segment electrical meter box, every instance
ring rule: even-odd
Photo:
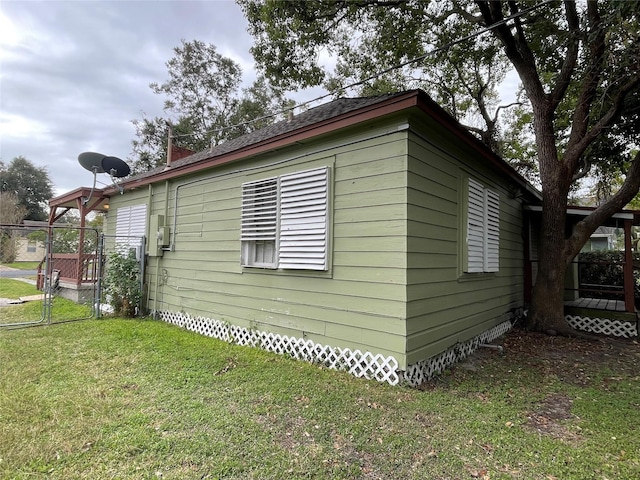
[[[168,247],[170,244],[170,231],[169,227],[165,225],[165,219],[164,215],[151,215],[149,223],[149,238],[148,242],[149,256],[163,256],[163,247]]]

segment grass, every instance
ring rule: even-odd
[[[27,261],[24,262],[0,263],[1,266],[3,266],[17,269],[22,270],[36,270],[41,262],[36,261],[30,262],[25,262]]]
[[[98,479],[102,478],[253,479],[475,479],[632,479],[640,477],[640,381],[638,370],[640,348],[636,342],[589,343],[513,332],[504,340],[505,356],[488,349],[419,390],[387,386],[258,350],[228,344],[152,320],[104,319],[17,330],[0,330],[0,478]]]
[[[43,318],[43,301],[31,301],[26,303],[7,307],[0,307],[0,325],[34,321],[37,321]],[[54,297],[51,312],[51,322],[58,322],[77,319],[87,318],[91,316],[91,308],[86,305],[81,305],[60,297]],[[16,299],[42,293],[34,286],[28,283],[18,280],[6,278],[0,278],[0,298]]]
[[[22,296],[34,295],[40,293],[34,286],[28,283],[18,280],[0,277],[0,297],[5,298],[16,299]]]

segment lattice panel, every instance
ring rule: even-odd
[[[638,336],[637,323],[627,322],[603,318],[593,318],[570,315],[566,315],[566,321],[574,329],[586,331],[601,334],[627,338]]]
[[[193,317],[182,313],[164,312],[159,312],[160,318],[164,321],[201,334],[239,345],[259,347],[265,350],[280,354],[287,354],[294,358],[324,365],[333,369],[344,370],[357,377],[372,379],[394,385],[398,384],[400,380],[400,374],[397,361],[393,356],[386,357],[380,354],[323,345],[307,340],[225,324],[219,321],[201,317]]]
[[[442,372],[451,365],[463,359],[475,351],[482,344],[487,343],[504,334],[510,330],[512,326],[512,321],[506,321],[488,330],[464,343],[460,343],[440,354],[409,366],[404,374],[404,381],[411,386],[416,387],[438,374]]]

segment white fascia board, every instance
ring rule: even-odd
[[[594,211],[592,210],[588,210],[573,208],[568,207],[567,210],[567,215],[587,216]],[[635,214],[627,212],[619,212],[612,215],[611,218],[622,219],[626,219],[633,220]],[[523,209],[536,212],[542,212],[542,206],[534,205],[525,205]]]

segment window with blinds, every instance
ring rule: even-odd
[[[141,251],[143,243],[143,239],[146,234],[147,208],[147,204],[141,204],[125,207],[121,207],[117,209],[116,218],[116,239],[115,241],[117,250],[122,253],[135,248],[136,256],[139,258],[142,253]]]
[[[309,270],[328,270],[328,168],[324,167],[280,176],[280,177],[242,184],[242,219],[241,230],[242,252],[242,265],[256,267]]]
[[[263,180],[242,184],[241,238],[242,244],[242,265],[272,268],[276,268],[276,250],[278,206],[277,202],[278,184],[277,177]]]
[[[500,206],[500,199],[498,193],[485,187],[469,177],[468,186],[467,236],[466,240],[467,248],[467,263],[465,271],[469,273],[490,272],[499,272],[499,242],[500,232],[499,228]]]

